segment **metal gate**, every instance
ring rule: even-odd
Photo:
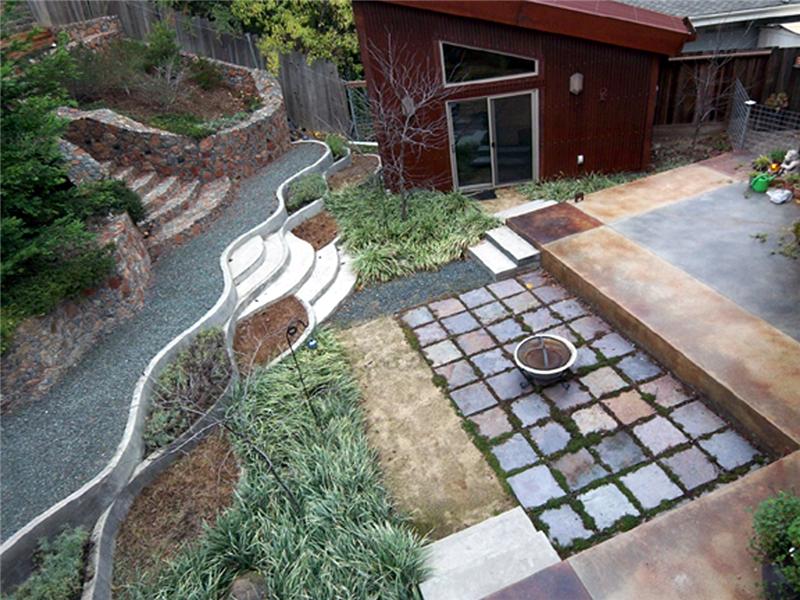
[[[734,86],[728,132],[731,143],[736,150],[743,150],[756,153],[767,153],[773,150],[799,149],[800,143],[800,112],[766,106],[751,99],[741,82],[737,79]]]

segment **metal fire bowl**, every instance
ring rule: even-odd
[[[563,378],[575,361],[577,357],[577,351],[573,344],[567,339],[561,336],[550,334],[539,334],[523,339],[516,347],[514,351],[514,361],[518,368],[531,380],[538,385],[545,385],[556,382]],[[555,367],[548,369],[542,369],[536,368],[523,362],[520,357],[522,351],[526,345],[536,340],[549,340],[554,340],[568,352],[568,357],[566,361]]]

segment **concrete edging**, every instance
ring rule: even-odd
[[[0,569],[4,588],[19,584],[32,569],[32,557],[41,539],[53,537],[65,524],[90,527],[128,483],[132,474],[141,461],[143,449],[142,433],[150,397],[158,374],[181,351],[188,346],[201,330],[218,326],[225,330],[227,352],[232,359],[232,335],[228,323],[238,315],[237,310],[245,300],[238,298],[229,264],[232,253],[255,235],[269,234],[280,229],[285,224],[286,212],[282,191],[289,182],[308,172],[324,169],[331,161],[331,150],[321,142],[302,141],[295,144],[312,143],[325,146],[325,153],[316,161],[285,180],[277,190],[278,209],[264,222],[241,235],[229,244],[218,259],[225,284],[217,303],[202,317],[164,347],[150,362],[138,381],[134,390],[124,433],[113,457],[101,471],[77,490],[36,517],[16,532],[0,546]],[[247,295],[249,300],[260,292],[270,282],[266,282]],[[233,362],[234,378],[237,370]]]

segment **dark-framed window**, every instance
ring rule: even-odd
[[[442,41],[440,45],[445,85],[459,85],[534,76],[538,74],[538,61],[532,58],[528,58],[502,52],[465,46]]]

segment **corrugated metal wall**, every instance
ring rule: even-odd
[[[608,172],[643,169],[649,159],[650,134],[658,64],[656,55],[577,39],[380,3],[359,1],[354,3],[362,53],[368,85],[374,86],[378,76],[370,63],[368,48],[370,44],[385,48],[388,33],[407,46],[406,60],[416,61],[420,67],[440,70],[438,41],[442,40],[538,58],[540,75],[508,82],[459,86],[448,95],[450,99],[476,97],[535,89],[539,89],[540,117],[540,177],[552,177],[561,173],[571,175],[592,171]],[[433,174],[450,173],[450,150],[445,146],[439,149],[426,151],[415,171],[420,181]],[[575,71],[584,74],[584,91],[579,97],[569,93],[569,78]],[[577,154],[585,155],[585,163],[581,168],[577,164]]]

